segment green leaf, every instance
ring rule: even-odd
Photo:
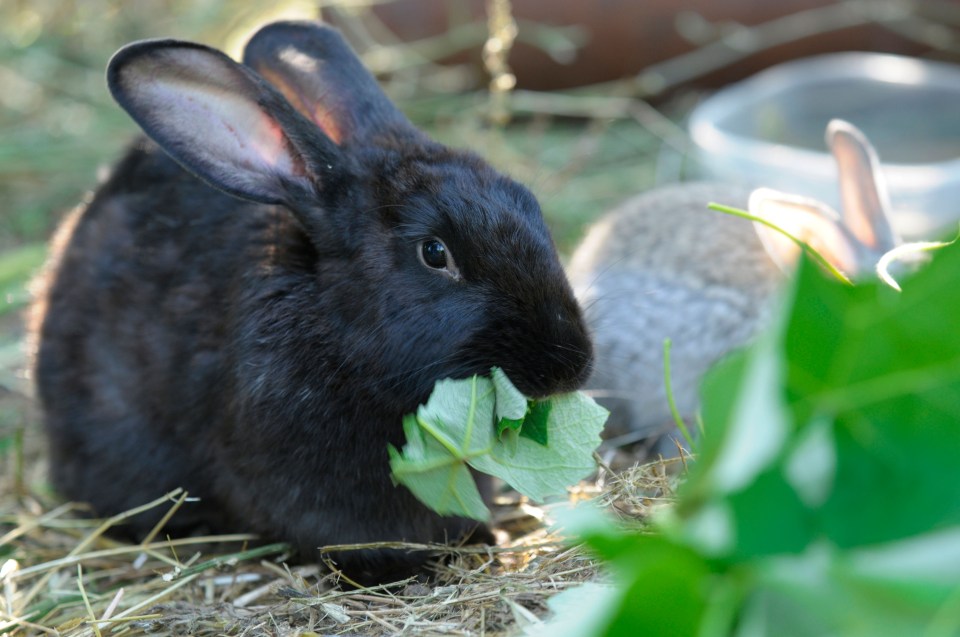
[[[459,460],[466,461],[472,457],[489,453],[494,441],[493,425],[495,401],[494,387],[490,379],[478,376],[463,380],[442,380],[437,383],[427,403],[418,409],[416,422],[429,438],[441,443],[442,447]]]
[[[628,531],[588,504],[571,509],[557,511],[558,521],[566,531],[576,533],[594,555],[610,562],[609,577],[613,584],[591,584],[573,589],[552,599],[549,604],[555,615],[546,625],[527,634],[538,637],[583,637],[617,635],[694,635],[707,605],[710,579],[714,570],[713,564],[689,548],[666,537]]]
[[[458,515],[482,521],[488,520],[490,515],[462,455],[452,453],[436,438],[426,433],[414,415],[408,415],[404,420],[404,430],[407,441],[402,453],[392,447],[388,448],[391,470],[395,480],[409,489],[421,501],[442,515]]]
[[[753,568],[751,589],[746,593],[738,635],[771,634],[800,637],[826,635],[840,635],[856,637],[894,637],[923,634],[955,635],[960,625],[955,570],[952,578],[913,577],[918,570],[913,561],[917,556],[915,548],[892,545],[883,549],[843,551],[824,543],[818,543],[802,554],[765,560]],[[896,562],[896,572],[881,573],[876,564],[884,552],[894,554],[903,552]],[[957,568],[955,559],[948,568]],[[943,556],[941,545],[936,552]],[[954,547],[959,538],[953,536]],[[931,630],[935,625],[941,630]]]
[[[528,411],[528,400],[513,384],[501,368],[495,367],[491,371],[491,380],[494,386],[496,403],[495,410],[497,419],[522,422]]]
[[[730,494],[726,499],[733,521],[733,545],[728,556],[738,560],[743,560],[760,556],[802,552],[816,536],[816,519],[814,513],[806,507],[777,465],[759,474],[749,488]]]
[[[619,617],[619,610],[623,607],[625,592],[622,587],[594,582],[587,582],[557,594],[547,600],[548,606],[552,613],[551,621],[534,625],[523,634],[527,637],[598,637],[609,634],[610,624]]]
[[[529,433],[508,429],[501,440],[498,430],[500,414],[515,415],[520,407],[512,383],[494,370],[494,380],[478,377],[460,381],[446,380],[438,382],[427,403],[419,408],[416,416],[409,416],[403,421],[407,443],[401,451],[390,448],[390,462],[394,479],[409,488],[422,502],[440,513],[486,519],[489,513],[483,504],[467,467],[501,478],[521,493],[539,502],[551,495],[564,493],[565,489],[596,470],[593,453],[600,443],[600,434],[608,412],[583,394],[575,393],[556,396],[535,407]],[[520,394],[525,410],[528,400]]]
[[[546,446],[548,439],[548,421],[552,403],[550,400],[530,400],[520,393],[501,369],[494,367],[491,376],[496,392],[497,435],[502,436],[504,432],[509,429],[519,433],[519,435]],[[511,450],[515,450],[516,442],[512,437],[505,441]]]
[[[793,426],[782,387],[784,373],[776,332],[761,337],[748,352],[730,357],[709,374],[703,386],[703,409],[705,428],[700,457],[691,469],[689,479],[680,487],[676,512],[688,524],[685,530],[688,541],[711,555],[741,556],[767,554],[785,550],[799,551],[804,548],[812,531],[809,516],[778,463],[788,451]],[[777,516],[761,514],[767,508],[778,511]]]
[[[494,367],[491,371],[491,379],[495,387],[496,397],[497,435],[502,436],[507,429],[519,431],[522,427],[529,408],[530,401],[518,390],[500,368]]]
[[[530,402],[530,409],[519,431],[519,435],[527,438],[535,442],[544,446],[548,446],[548,440],[549,418],[552,408],[552,402],[548,400],[535,400]]]
[[[660,536],[633,534],[629,546],[621,546],[617,561],[612,564],[612,573],[622,592],[619,606],[600,634],[630,637],[637,635],[695,635],[707,606],[708,580],[711,570],[709,564],[693,550]],[[598,538],[588,539],[588,545]]]
[[[551,397],[552,406],[546,423],[551,435],[549,447],[522,436],[517,436],[515,447],[499,441],[492,445],[488,454],[471,457],[470,463],[475,469],[501,478],[519,492],[540,503],[550,496],[563,494],[567,487],[586,477],[596,469],[593,453],[600,443],[600,433],[609,413],[588,397],[578,392]]]
[[[960,407],[960,330],[954,329],[960,312],[960,246],[953,244],[936,252],[929,266],[905,281],[900,295],[877,283],[848,288],[830,284],[808,265],[801,267],[784,346],[790,365],[786,382],[790,405],[800,423],[825,419],[832,422],[836,461],[835,486],[823,508],[822,528],[833,540],[844,546],[888,541],[960,523]]]
[[[626,591],[618,613],[604,634],[611,636],[633,637],[639,635],[695,635],[706,611],[710,568],[703,558],[687,547],[673,543],[665,538],[654,536],[641,536],[635,549],[623,563],[624,568],[614,569]]]
[[[698,507],[707,499],[713,497],[715,489],[710,477],[711,468],[721,458],[721,449],[727,436],[727,423],[732,419],[737,399],[742,390],[745,374],[744,370],[748,360],[748,351],[737,351],[720,360],[704,377],[701,390],[702,402],[701,412],[703,421],[709,429],[698,443],[700,451],[696,463],[691,466],[686,479],[680,487],[683,496],[675,504],[675,510],[682,514]]]
[[[524,423],[524,419],[513,419],[501,418],[497,423],[497,437],[502,436],[505,431],[509,430],[519,432]]]

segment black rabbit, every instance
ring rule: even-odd
[[[589,373],[593,348],[534,196],[473,155],[436,144],[419,131],[394,107],[337,32],[317,24],[287,22],[267,25],[251,39],[242,65],[205,45],[171,40],[141,41],[121,49],[109,63],[108,85],[115,98],[153,139],[137,141],[87,207],[65,221],[38,306],[36,377],[50,442],[53,482],[68,497],[90,502],[100,514],[115,514],[181,485],[202,501],[184,506],[167,529],[250,530],[290,542],[309,558],[322,545],[385,540],[440,541],[490,533],[469,520],[437,516],[391,480],[386,446],[403,444],[401,418],[427,399],[437,379],[470,376],[500,365],[525,394],[541,396],[577,388]],[[348,575],[369,583],[418,570],[425,556],[394,551],[363,551],[334,556]],[[133,518],[131,531],[142,535],[160,513]]]

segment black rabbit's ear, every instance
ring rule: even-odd
[[[379,133],[420,134],[383,92],[375,79],[339,33],[332,28],[309,22],[275,22],[264,27],[254,35],[245,48],[243,61],[280,91],[298,111],[317,125],[336,143],[355,142],[363,143]]]
[[[220,52],[198,44],[169,40],[154,40],[131,44],[116,53],[108,66],[108,85],[115,99],[147,133],[177,161],[212,185],[234,195],[264,203],[283,203],[318,182],[313,166],[336,165],[337,147],[300,116],[280,95],[257,75]]]

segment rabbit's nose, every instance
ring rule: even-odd
[[[526,361],[519,364],[520,368],[527,366],[525,372],[515,381],[519,389],[529,396],[538,398],[576,390],[585,383],[592,369],[593,359],[593,346],[579,310],[572,312],[566,311],[550,312],[550,320],[544,322],[546,327],[540,332],[532,345],[536,349],[525,354]]]

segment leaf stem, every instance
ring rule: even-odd
[[[422,460],[417,463],[416,468],[406,472],[402,467],[392,469],[395,475],[399,475],[410,474],[414,475],[450,466],[455,463],[465,462],[468,458],[464,457],[455,456],[451,457],[436,458],[428,461]]]
[[[688,428],[677,407],[672,389],[671,374],[671,360],[670,355],[672,344],[671,338],[665,338],[663,344],[664,370],[664,383],[667,399],[672,416],[678,429],[679,429],[689,448],[693,449],[693,440]]]
[[[470,404],[467,416],[467,420],[465,430],[464,444],[469,446],[469,443],[472,438],[472,430],[474,423],[476,413],[478,376],[474,375],[471,379],[471,395]]]
[[[457,459],[462,461],[466,461],[466,456],[463,451],[459,449],[445,436],[428,422],[421,418],[418,413],[416,417],[418,423],[421,428],[432,436]]]
[[[813,247],[775,224],[761,217],[756,216],[739,209],[712,202],[708,204],[708,208],[716,211],[750,220],[766,226],[778,232],[792,241],[812,258],[818,264],[841,282],[849,286],[854,286],[853,282]]]

